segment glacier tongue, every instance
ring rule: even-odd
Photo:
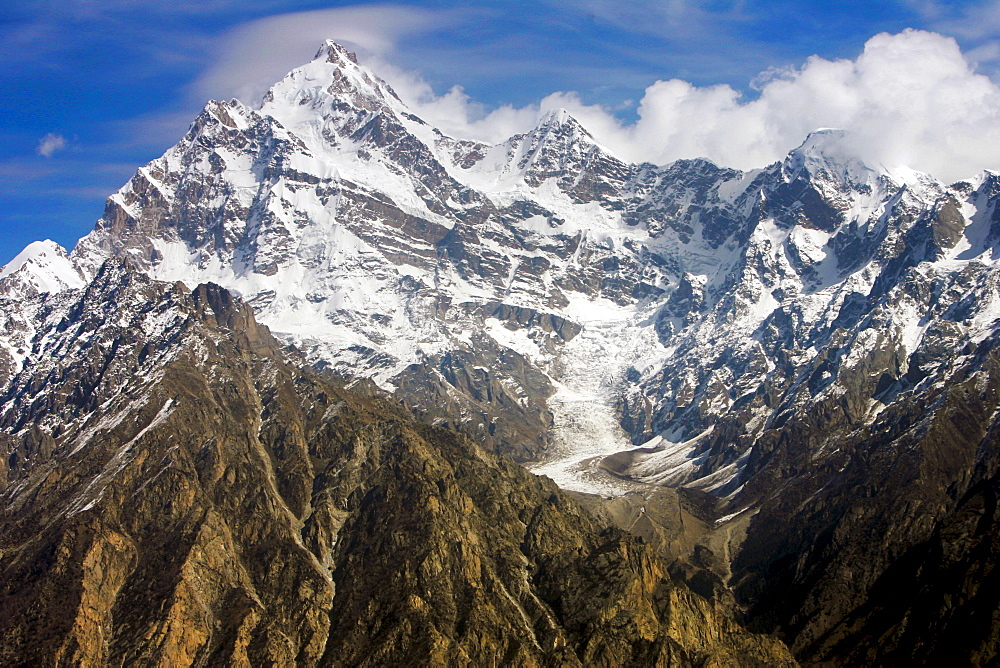
[[[541,462],[528,466],[532,472],[549,477],[565,489],[608,496],[617,496],[641,486],[617,477],[600,466],[604,457],[633,448],[629,434],[621,427],[616,401],[628,381],[629,369],[640,367],[654,359],[661,348],[652,329],[641,324],[653,314],[632,308],[624,308],[604,300],[574,302],[568,309],[583,326],[581,334],[563,346],[550,368],[552,376],[557,379],[555,392],[547,402],[554,416],[551,443]]]

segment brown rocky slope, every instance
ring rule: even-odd
[[[7,665],[206,665],[211,664],[406,665],[793,665],[792,657],[779,641],[742,630],[722,607],[671,581],[665,563],[638,539],[601,527],[546,479],[538,478],[449,431],[419,424],[367,386],[353,387],[304,369],[254,321],[251,310],[218,287],[158,284],[118,264],[108,264],[86,290],[65,293],[55,300],[6,306],[7,328],[24,326],[25,363],[5,374],[0,421],[4,466],[0,474],[0,663]]]

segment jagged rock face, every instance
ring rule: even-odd
[[[1000,309],[997,245],[1000,240],[1000,177],[990,172],[950,186],[913,171],[872,169],[846,153],[838,131],[817,131],[779,163],[746,173],[691,159],[664,166],[627,164],[602,147],[566,112],[551,112],[531,131],[494,146],[445,136],[412,114],[387,86],[338,46],[328,43],[314,61],[278,82],[257,110],[235,101],[210,103],[178,145],[144,168],[109,201],[105,215],[71,254],[73,281],[93,276],[107,257],[125,257],[148,276],[194,285],[211,280],[237,292],[282,341],[295,343],[315,367],[372,379],[429,423],[462,429],[493,449],[513,454],[568,488],[610,495],[657,485],[711,493],[723,528],[738,521],[751,538],[742,549],[734,544],[713,577],[733,576],[737,594],[763,628],[779,630],[807,659],[863,659],[849,648],[919,658],[938,652],[894,619],[874,614],[879,583],[915,568],[976,582],[984,551],[950,537],[985,480],[992,479],[994,397],[987,391],[971,402],[979,413],[952,419],[942,396],[974,377],[987,386]],[[42,305],[35,315],[7,314],[0,335],[0,374],[14,379],[32,350]],[[971,436],[956,468],[930,461],[949,436],[925,437],[921,429],[932,422]],[[59,416],[13,446],[26,453],[50,452]],[[20,428],[52,406],[19,404],[9,428]],[[932,617],[943,595],[929,585],[911,605]],[[645,532],[665,545],[692,545],[651,528]],[[877,630],[897,639],[877,646],[862,635]],[[34,295],[40,290],[23,282],[6,293]],[[963,629],[963,607],[946,623]],[[934,556],[941,551],[960,555],[946,565]]]
[[[428,398],[411,387],[432,385],[465,429],[524,459],[539,457],[549,442],[549,426],[560,421],[546,400],[569,380],[558,368],[581,366],[581,351],[566,346],[588,321],[612,315],[613,332],[602,333],[601,344],[651,312],[647,301],[660,298],[681,275],[674,252],[680,243],[715,247],[738,227],[734,205],[718,200],[717,189],[741,174],[698,161],[664,168],[622,163],[565,112],[549,114],[535,130],[493,147],[445,137],[409,112],[390,89],[336,45],[327,45],[312,63],[291,73],[267,95],[259,111],[235,102],[211,102],[176,148],[144,168],[113,198],[94,232],[73,251],[76,262],[90,273],[109,255],[127,256],[149,274],[165,280],[216,281],[241,293],[275,332],[307,351],[312,361],[341,373],[366,375],[420,407]],[[493,371],[504,388],[492,402],[440,377],[443,358],[468,362],[461,376],[474,375],[477,364],[488,368],[498,347],[510,361],[511,374]],[[600,360],[603,375],[618,373],[621,359]],[[566,396],[593,395],[598,387],[569,387]],[[469,337],[482,331],[491,341],[484,347]],[[509,318],[511,311],[538,313],[535,318]],[[711,226],[710,245],[694,232]],[[603,398],[602,410],[611,416],[610,397]]]
[[[815,657],[832,662],[896,665],[903,664],[940,665],[958,660],[973,665],[989,665],[999,653],[996,626],[998,584],[996,578],[997,535],[995,477],[974,486],[937,527],[930,538],[911,547],[880,576],[873,587],[875,594],[810,651]]]
[[[412,405],[419,416],[460,428],[522,460],[547,460],[547,472],[563,485],[587,488],[573,469],[581,459],[646,445],[620,473],[647,483],[688,484],[726,495],[750,480],[753,444],[768,430],[834,395],[843,396],[853,421],[869,421],[892,396],[912,388],[940,355],[942,340],[975,340],[992,327],[992,299],[985,299],[996,239],[996,175],[948,187],[916,172],[873,170],[845,153],[838,131],[817,131],[780,163],[747,174],[691,159],[662,167],[621,162],[564,111],[549,113],[534,130],[494,146],[447,137],[412,114],[390,88],[339,47],[328,43],[313,60],[275,85],[258,110],[235,102],[211,102],[178,145],[146,167],[109,200],[106,215],[73,252],[74,261],[86,274],[110,255],[124,255],[156,278],[194,283],[212,280],[240,293],[277,335],[303,349],[312,362],[341,374],[368,376]],[[969,285],[984,293],[957,305]]]
[[[752,613],[762,628],[779,629],[805,661],[843,665],[934,665],[944,661],[983,666],[1000,654],[995,617],[998,609],[995,576],[997,554],[992,548],[997,530],[995,482],[1000,466],[996,416],[1000,395],[1000,363],[995,336],[966,351],[957,365],[932,376],[933,385],[924,393],[909,393],[884,410],[872,424],[849,428],[843,405],[828,402],[811,419],[795,419],[761,446],[769,460],[754,483],[771,489],[750,523],[748,536],[734,564],[738,594],[755,605]]]
[[[0,471],[0,661],[6,665],[214,664],[347,665],[488,665],[490,661],[528,665],[619,665],[651,661],[667,665],[794,665],[780,641],[746,632],[731,619],[730,611],[671,581],[665,564],[647,546],[617,530],[603,531],[553,484],[481,449],[461,435],[416,422],[369,384],[352,389],[291,363],[267,329],[256,324],[252,310],[216,285],[157,284],[125,264],[108,263],[87,287],[26,301],[20,314],[33,324],[18,371],[6,381],[0,408],[4,470]]]

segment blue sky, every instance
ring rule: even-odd
[[[996,81],[1000,61],[1000,9],[997,2],[936,2],[932,0],[865,2],[730,0],[471,2],[354,3],[210,0],[45,0],[30,2],[12,1],[0,7],[0,265],[33,240],[50,237],[70,249],[102,213],[104,198],[127,181],[134,171],[176,142],[207,99],[238,96],[248,102],[288,69],[309,59],[324,36],[347,42],[367,61],[392,73],[390,82],[437,104],[426,107],[429,114],[444,113],[448,101],[459,100],[472,122],[499,108],[524,111],[560,90],[579,107],[606,111],[609,137],[636,122],[645,108],[647,126],[656,108],[652,85],[674,79],[691,83],[692,90],[735,91],[743,103],[778,92],[761,92],[768,82],[805,68],[809,56],[818,55],[822,63],[856,59],[874,34],[916,28],[955,38],[970,69]],[[711,146],[675,144],[678,156],[688,150],[712,156]],[[495,113],[477,126],[482,133],[503,127]]]

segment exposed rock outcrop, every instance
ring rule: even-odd
[[[62,292],[56,302],[28,301],[22,308],[35,325],[23,344],[35,352],[9,382],[0,407],[4,467],[0,530],[0,662],[6,665],[203,665],[218,664],[341,665],[635,665],[794,665],[786,648],[772,637],[748,633],[731,618],[730,612],[672,580],[665,563],[643,542],[616,529],[602,529],[555,485],[449,431],[419,423],[375,388],[353,388],[291,362],[267,329],[256,323],[250,308],[219,287],[157,284],[124,264],[108,263],[87,290]]]

